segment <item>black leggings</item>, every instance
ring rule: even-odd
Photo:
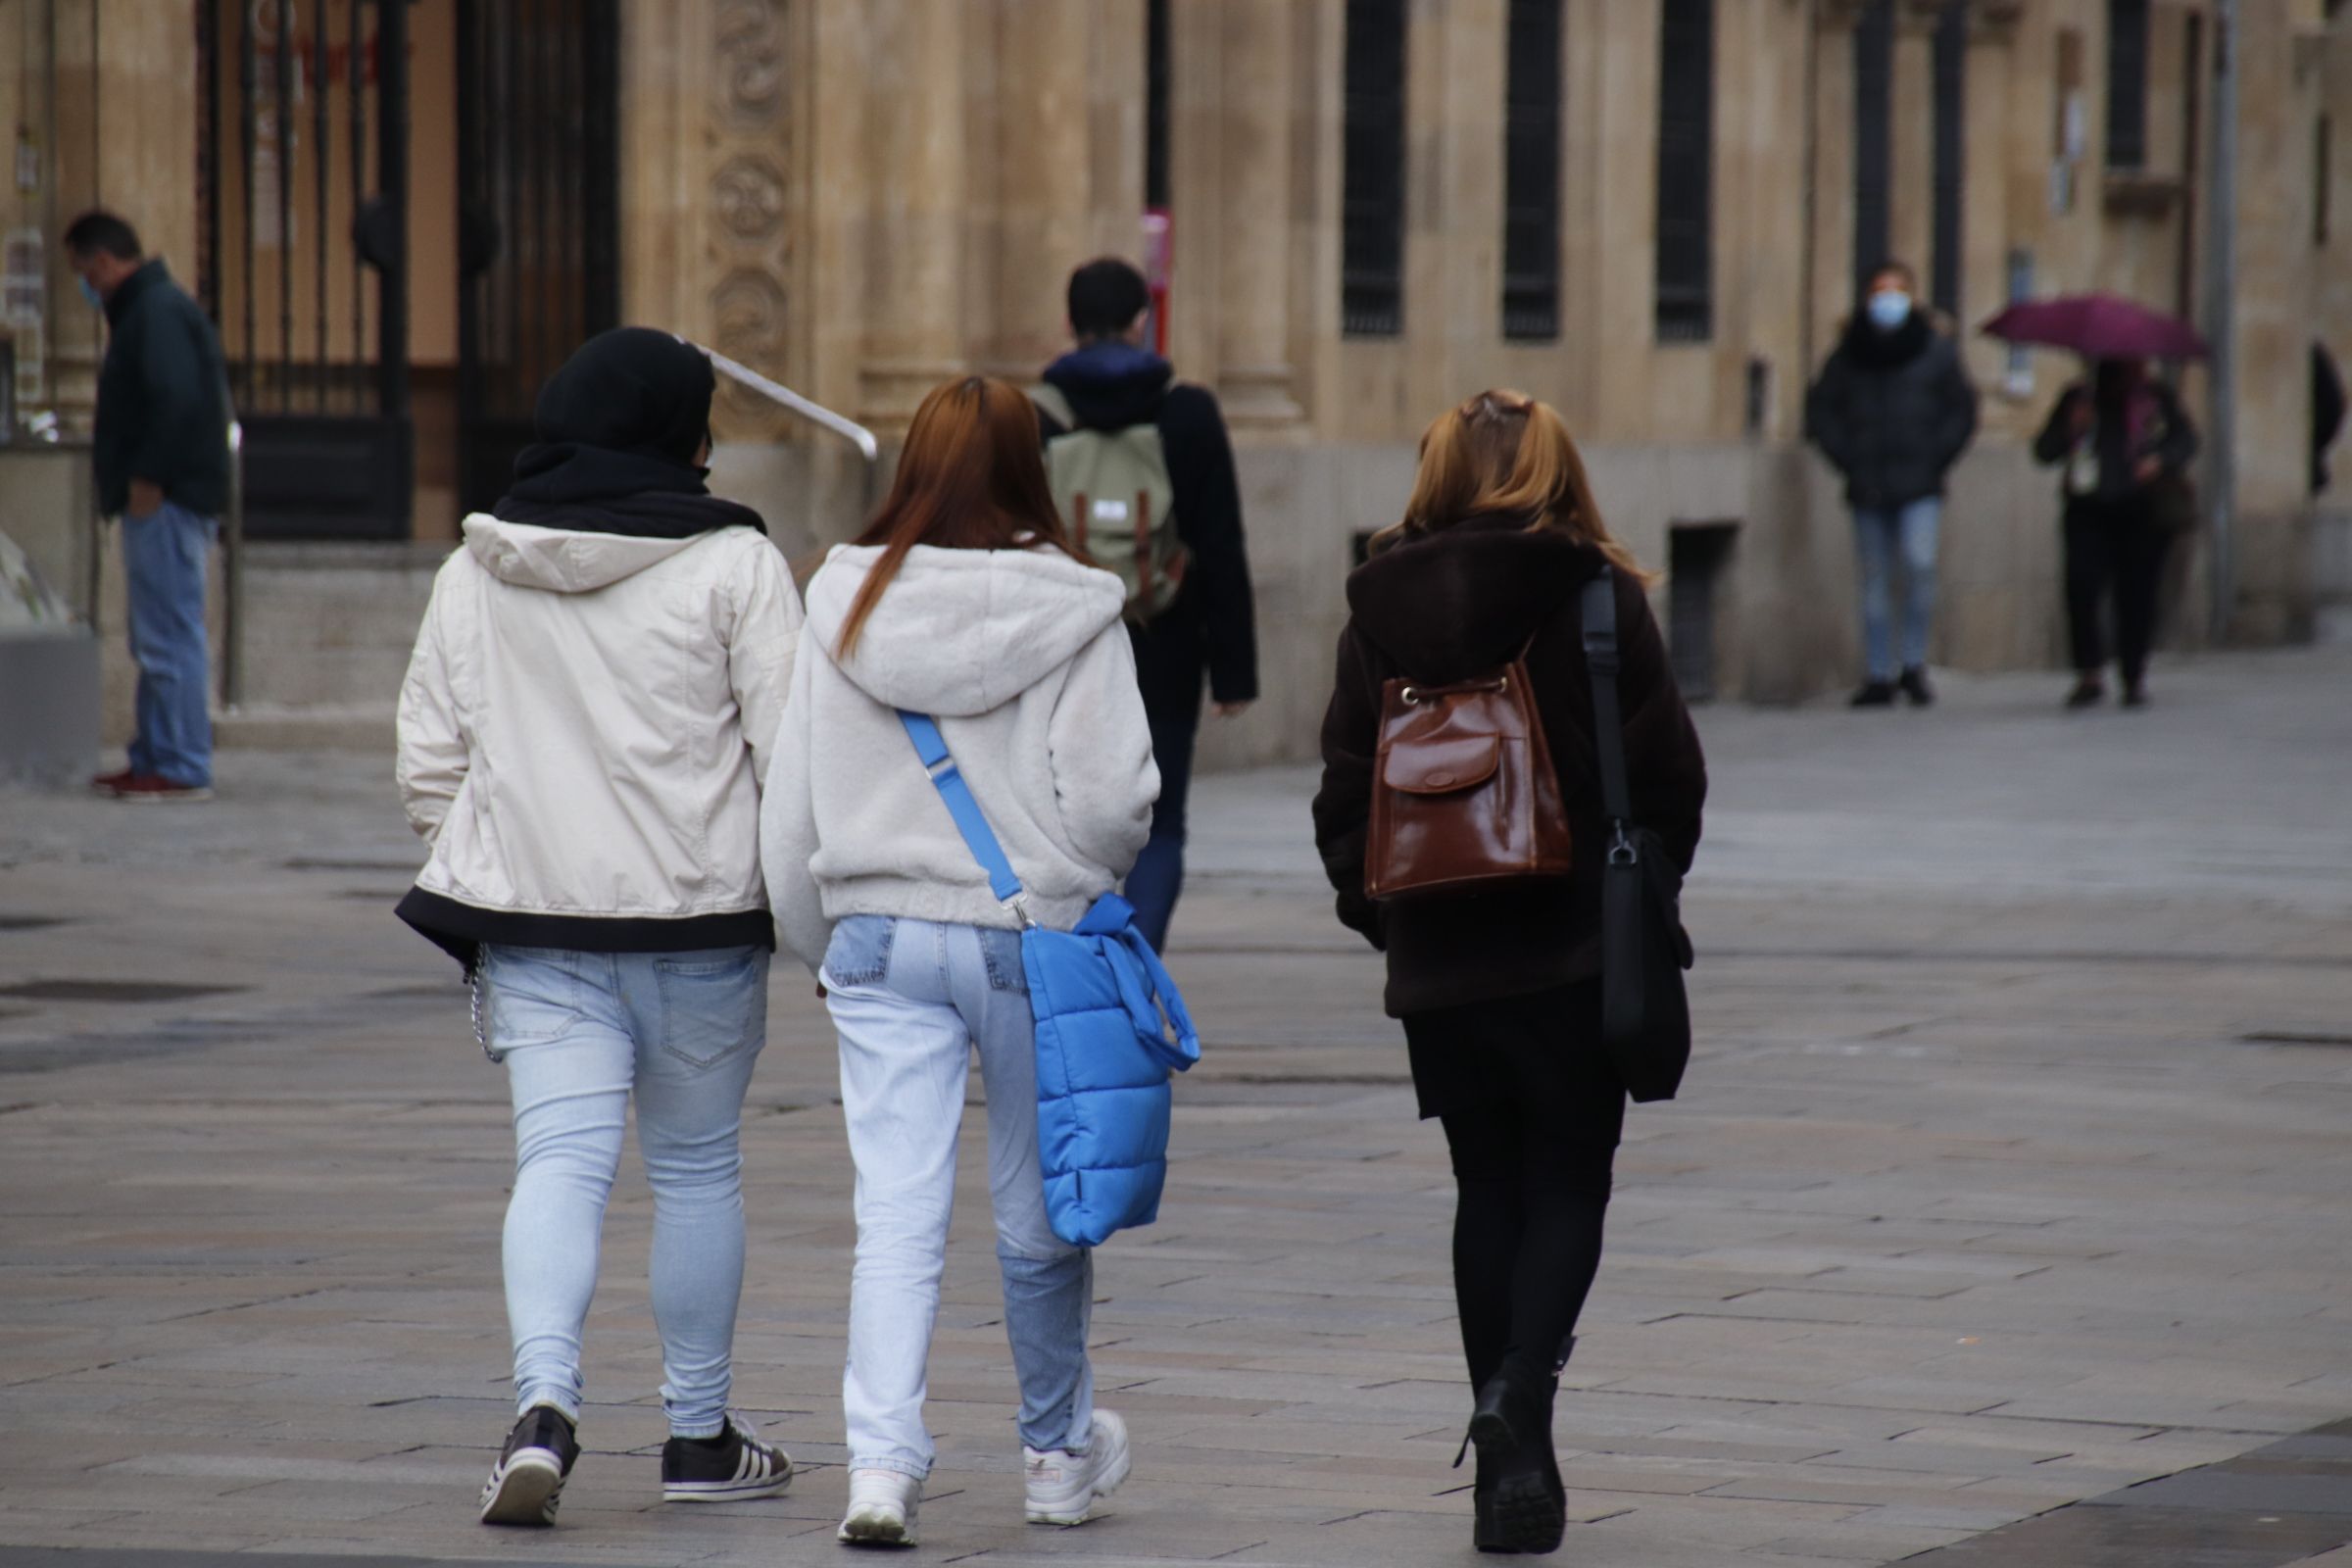
[[[1491,1054],[1494,1076],[1518,1090],[1442,1114],[1458,1189],[1452,1258],[1460,1325],[1471,1383],[1481,1386],[1508,1361],[1523,1376],[1546,1375],[1562,1362],[1598,1265],[1626,1096],[1595,1039],[1564,1028],[1556,1011],[1545,1029],[1519,1007],[1498,1008],[1486,1041],[1459,1029],[1456,1049]]]
[[[2080,675],[2100,674],[2109,657],[2102,612],[2112,598],[2115,627],[2115,653],[2125,684],[2135,687],[2143,678],[2154,637],[2165,564],[2173,540],[2153,519],[2151,504],[2141,497],[2104,503],[2083,497],[2069,504],[2064,522],[2066,594],[2073,662]]]

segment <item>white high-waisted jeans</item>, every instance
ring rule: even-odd
[[[1047,1218],[1039,1152],[1034,1032],[1015,932],[858,914],[837,925],[823,968],[830,1009],[839,1032],[843,1103],[855,1167],[858,1234],[844,1396],[851,1465],[924,1477],[936,1452],[922,1419],[927,1358],[937,1314],[954,1196],[957,1145],[970,1059],[976,1046],[987,1098],[990,1180],[1008,1338],[1021,1391],[1019,1433],[1027,1447],[1086,1452],[1093,1422],[1093,1378],[1086,1351],[1092,1294],[1091,1252],[1056,1238]]]

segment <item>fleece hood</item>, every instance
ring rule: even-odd
[[[1598,551],[1553,530],[1531,530],[1517,517],[1472,517],[1452,527],[1393,547],[1350,574],[1346,589],[1357,629],[1413,677],[1434,685],[1471,678],[1516,657],[1546,619],[1561,610],[1605,564]]]
[[[466,546],[484,569],[510,585],[559,593],[586,593],[608,587],[692,548],[704,535],[670,538],[573,530],[509,520],[477,513],[463,523]]]
[[[1123,614],[1126,592],[1117,576],[1086,565],[1050,548],[986,551],[915,546],[865,621],[852,659],[833,662],[856,686],[885,706],[936,715],[972,716],[1003,707],[1064,666]],[[808,628],[820,650],[831,660],[854,600],[882,551],[881,547],[836,546],[808,588]]]

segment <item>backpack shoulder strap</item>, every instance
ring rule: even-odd
[[[962,838],[989,878],[992,894],[1022,916],[1024,926],[1029,922],[1022,903],[1023,887],[965,780],[961,776],[934,718],[901,710],[898,715]]]
[[[1614,574],[1606,565],[1582,589],[1582,640],[1592,683],[1593,736],[1605,814],[1621,829],[1632,820],[1618,679],[1620,667]]]
[[[1061,427],[1064,432],[1074,432],[1079,428],[1075,412],[1064,393],[1051,383],[1039,382],[1028,389],[1027,395],[1038,409]]]

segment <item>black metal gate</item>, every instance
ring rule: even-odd
[[[198,154],[203,188],[199,293],[220,331],[244,437],[246,528],[257,537],[397,538],[409,532],[413,472],[408,375],[408,0],[206,0],[197,10],[203,113]]]
[[[506,488],[514,455],[530,439],[532,408],[542,381],[585,339],[618,321],[617,119],[618,0],[458,0],[458,138],[460,181],[460,500],[467,511],[487,509]]]

